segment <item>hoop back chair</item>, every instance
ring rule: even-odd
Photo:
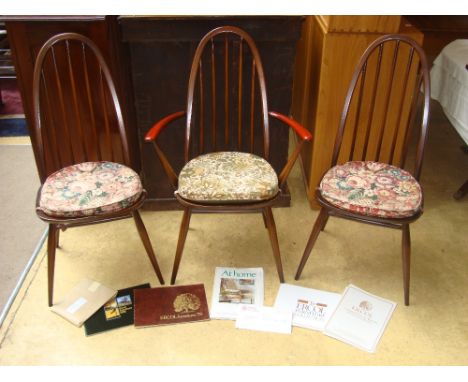
[[[363,54],[355,70],[346,96],[334,146],[331,167],[324,175],[315,193],[321,208],[312,230],[296,273],[295,280],[299,279],[320,231],[324,230],[329,216],[333,216],[402,230],[402,255],[405,305],[409,305],[410,263],[410,233],[409,224],[419,218],[423,211],[423,192],[419,182],[427,133],[430,99],[430,86],[428,66],[424,52],[416,42],[407,36],[397,35],[385,35],[373,42]],[[415,155],[409,155],[414,126],[419,128]],[[412,174],[403,169],[407,158],[415,162]]]
[[[34,68],[33,87],[34,127],[39,174],[41,183],[36,202],[37,216],[49,225],[47,250],[48,254],[48,304],[52,307],[56,248],[59,244],[59,232],[69,227],[100,223],[133,216],[139,235],[160,283],[164,281],[147,232],[138,210],[144,202],[146,195],[138,175],[130,166],[129,149],[120,105],[109,69],[98,47],[87,37],[73,33],[63,33],[50,38],[39,51]]]
[[[192,212],[261,212],[270,238],[279,279],[282,283],[284,279],[276,228],[271,208],[285,186],[287,177],[301,149],[303,142],[311,139],[311,135],[305,128],[284,115],[268,109],[265,79],[260,55],[252,38],[244,31],[236,27],[224,26],[212,30],[202,38],[194,54],[189,78],[186,110],[174,113],[157,122],[148,132],[145,139],[153,144],[156,152],[168,176],[177,198],[184,209],[171,279],[171,284],[175,283]],[[278,176],[269,161],[270,139],[270,117],[275,118],[292,128],[299,138],[296,147]],[[185,134],[183,147],[184,165],[180,172],[176,171],[158,144],[158,136],[170,123],[185,116]]]

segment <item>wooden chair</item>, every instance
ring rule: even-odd
[[[212,30],[202,38],[195,52],[189,78],[187,104],[186,110],[174,113],[162,119],[149,130],[145,139],[153,145],[175,191],[175,196],[184,209],[172,274],[171,284],[175,283],[192,212],[226,213],[237,212],[261,212],[270,238],[279,279],[283,282],[284,278],[276,229],[271,207],[279,197],[288,175],[301,149],[303,142],[311,139],[309,132],[296,122],[281,114],[268,109],[265,80],[261,59],[253,39],[244,31],[236,27],[224,26]],[[278,177],[269,161],[270,129],[269,117],[275,118],[289,126],[297,133],[300,139]],[[161,132],[173,121],[185,117],[184,161],[182,169],[178,175],[162,151],[157,139]]]
[[[33,90],[35,149],[41,183],[36,204],[38,217],[49,224],[48,243],[48,305],[53,305],[53,292],[55,253],[58,246],[60,229],[64,230],[71,227],[106,222],[133,216],[139,234],[160,283],[164,281],[143,222],[138,211],[145,199],[146,193],[136,172],[130,168],[129,149],[121,109],[113,81],[107,65],[97,46],[87,37],[73,33],[62,33],[51,38],[41,47],[36,60],[33,78]]]
[[[402,230],[402,253],[405,305],[409,305],[410,261],[410,235],[409,224],[419,218],[423,211],[423,192],[418,182],[420,177],[428,124],[430,99],[430,87],[428,65],[422,48],[409,37],[397,35],[385,35],[373,42],[364,53],[353,75],[346,97],[336,137],[331,164],[332,168],[325,173],[316,192],[316,197],[321,207],[294,279],[299,279],[320,231],[324,230],[329,216],[333,216]],[[407,155],[414,124],[420,128],[414,161],[413,175],[403,169]]]

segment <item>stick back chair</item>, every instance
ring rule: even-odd
[[[261,212],[270,238],[279,279],[282,283],[284,279],[276,228],[271,208],[279,196],[289,173],[301,149],[303,142],[311,139],[310,133],[302,126],[284,115],[268,109],[265,79],[260,55],[252,38],[244,31],[236,27],[224,26],[212,30],[202,38],[195,52],[189,77],[187,103],[186,109],[172,114],[157,122],[146,134],[146,141],[152,143],[173,187],[177,199],[183,207],[183,215],[171,279],[171,284],[175,283],[192,212],[226,213],[239,212]],[[268,161],[270,146],[270,116],[291,127],[300,139],[279,176]],[[183,148],[184,164],[180,172],[175,170],[158,143],[159,134],[172,122],[185,116],[185,134]]]
[[[413,39],[401,35],[386,35],[375,40],[364,52],[356,68],[347,92],[334,146],[331,167],[324,175],[316,191],[316,196],[321,208],[312,230],[294,279],[299,279],[320,231],[323,231],[330,216],[402,230],[402,256],[405,306],[409,304],[410,264],[410,233],[409,224],[419,218],[423,211],[423,191],[419,183],[420,178],[429,117],[430,95],[429,71],[424,51]],[[415,156],[408,156],[414,126],[419,127]],[[410,158],[415,162],[412,174],[404,169],[406,158]]]
[[[36,210],[38,217],[49,224],[47,251],[48,255],[48,304],[52,307],[56,248],[59,244],[59,232],[69,227],[100,223],[129,217],[133,217],[142,242],[160,283],[164,281],[147,232],[138,210],[144,202],[146,195],[138,175],[130,166],[129,149],[120,105],[109,69],[98,47],[87,37],[73,33],[63,33],[52,37],[41,47],[35,63],[33,80],[34,129],[39,173],[41,183],[36,202]]]

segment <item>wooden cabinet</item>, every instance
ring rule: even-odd
[[[333,147],[346,93],[354,70],[362,54],[369,44],[381,35],[392,33],[402,33],[410,36],[421,44],[424,36],[416,29],[406,23],[402,17],[398,16],[308,16],[303,25],[301,38],[298,44],[293,91],[292,116],[312,132],[313,138],[312,143],[304,148],[302,155],[302,162],[306,184],[307,194],[312,208],[317,208],[319,204],[315,200],[315,190],[322,176],[330,167]]]

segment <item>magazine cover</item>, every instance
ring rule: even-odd
[[[257,306],[263,306],[264,294],[263,268],[238,268],[216,267],[215,274],[210,315],[214,319],[230,319],[235,320],[237,317],[237,312],[239,304],[243,304]]]
[[[322,331],[341,298],[341,294],[308,288],[287,284],[281,284],[273,307],[290,310],[293,314],[292,325],[305,328]]]

